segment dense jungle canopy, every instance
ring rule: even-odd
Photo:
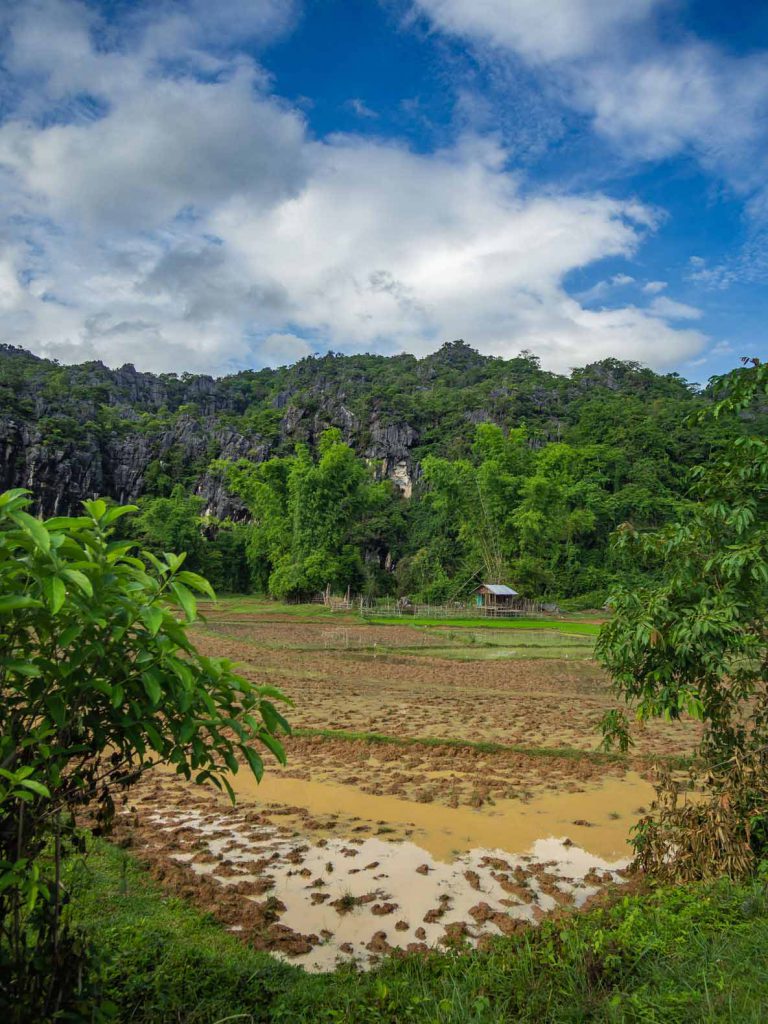
[[[524,595],[599,605],[614,582],[632,572],[608,541],[613,530],[627,520],[641,530],[671,522],[690,500],[689,473],[743,433],[768,434],[768,411],[761,407],[730,421],[697,420],[693,414],[714,401],[716,385],[697,388],[676,374],[657,374],[633,362],[608,359],[562,375],[545,371],[530,352],[509,360],[484,356],[459,340],[422,359],[409,355],[314,356],[280,369],[247,370],[225,377],[140,373],[129,365],[113,371],[96,361],[68,367],[7,346],[0,348],[0,439],[2,487],[30,486],[46,514],[77,511],[79,500],[97,495],[140,504],[140,515],[131,519],[133,534],[152,550],[187,550],[191,569],[205,573],[220,589],[265,591],[281,598],[305,596],[324,588],[441,601],[461,598],[482,578],[510,582]]]

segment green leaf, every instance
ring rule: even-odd
[[[100,521],[105,514],[107,510],[106,502],[102,499],[95,499],[97,500],[83,501],[82,503],[88,514],[96,521]]]
[[[189,590],[182,583],[172,582],[171,588],[183,610],[186,616],[187,620],[191,622],[195,620],[197,616],[197,607],[195,598]]]
[[[90,581],[86,575],[78,570],[72,569],[63,569],[61,575],[78,587],[87,597],[93,597],[93,587]]]
[[[4,508],[8,505],[12,505],[20,498],[27,500],[27,496],[32,493],[29,489],[23,488],[18,488],[12,489],[0,494],[0,509]]]
[[[66,706],[60,694],[54,693],[46,696],[45,703],[55,723],[59,728],[63,727],[66,717]]]
[[[140,613],[140,617],[146,626],[152,636],[156,636],[163,622],[163,612],[159,607],[152,605],[141,607]]]
[[[20,784],[38,795],[43,797],[50,798],[50,792],[43,784],[32,779],[25,779],[20,781]]]
[[[186,552],[181,552],[179,555],[171,552],[163,552],[163,555],[172,573],[176,573],[180,568],[186,558]]]
[[[45,554],[50,553],[50,536],[46,528],[42,522],[34,517],[23,511],[18,511],[11,513],[11,519],[26,533],[30,536],[37,548]]]
[[[264,766],[262,758],[255,751],[248,747],[242,746],[241,750],[247,761],[255,777],[260,782],[264,773]]]
[[[149,561],[158,573],[164,575],[168,573],[168,566],[159,559],[151,552],[147,550],[142,550],[141,553],[142,557]]]
[[[29,678],[37,678],[42,676],[42,671],[38,665],[25,662],[19,660],[3,659],[0,662],[0,666],[7,672],[23,676]]]
[[[156,705],[160,702],[162,695],[162,688],[155,672],[149,671],[143,672],[141,676],[144,688],[151,702]]]
[[[269,701],[262,700],[260,703],[260,708],[262,716],[267,727],[271,733],[282,731],[289,735],[291,731],[290,725],[286,720]]]
[[[197,728],[197,723],[192,719],[188,719],[182,723],[178,738],[180,743],[187,743],[193,736]]]
[[[107,547],[108,557],[108,561],[113,564],[126,559],[127,553],[135,546],[135,542],[131,541],[111,541]]]
[[[0,596],[0,614],[7,613],[18,609],[34,607],[43,607],[42,602],[27,595],[17,595],[12,594]]]
[[[67,648],[83,631],[83,626],[75,623],[66,628],[60,635],[58,639],[58,643],[61,648]]]
[[[293,701],[278,689],[267,684],[266,686],[259,686],[258,691],[259,695],[265,697],[270,697],[274,699],[279,700],[293,706]]]
[[[226,775],[223,775],[219,777],[211,776],[211,780],[220,788],[223,786],[226,790],[233,805],[236,803],[236,797],[233,789]]]
[[[217,599],[212,586],[205,578],[198,574],[187,570],[183,570],[177,574],[176,579],[194,589],[209,596],[213,600]]]
[[[123,506],[111,506],[101,518],[103,525],[110,525],[124,515],[134,513],[138,511],[138,506],[134,505],[127,505]]]
[[[93,527],[92,520],[87,517],[71,517],[61,516],[59,517],[53,517],[45,521],[45,525],[49,532],[62,530],[71,531],[83,527]]]
[[[165,753],[166,745],[162,736],[152,723],[148,721],[145,721],[144,726],[145,730],[154,750],[159,753]]]
[[[268,733],[262,733],[259,737],[261,741],[274,755],[281,764],[286,764],[286,757],[284,749],[281,743],[274,737]]]
[[[62,580],[58,577],[51,577],[48,581],[48,590],[49,602],[52,613],[56,615],[62,608],[66,599],[66,589]]]

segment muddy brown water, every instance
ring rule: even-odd
[[[278,777],[267,773],[259,785],[250,773],[240,772],[230,780],[239,801],[302,807],[319,816],[333,814],[413,828],[412,840],[437,859],[448,861],[458,854],[476,847],[502,848],[509,853],[524,853],[537,840],[554,836],[567,837],[597,857],[615,859],[627,856],[629,827],[654,798],[653,786],[635,772],[629,772],[620,779],[611,778],[575,794],[549,793],[538,795],[526,804],[516,800],[498,800],[492,807],[478,809],[419,803],[394,797],[367,795],[354,786]]]
[[[230,924],[232,931],[248,933],[249,909],[262,914],[266,892],[277,909],[280,942],[266,948],[312,971],[328,971],[349,960],[365,968],[395,949],[422,950],[459,940],[475,945],[492,935],[507,934],[563,906],[579,907],[605,884],[621,882],[628,856],[627,835],[632,822],[653,797],[652,787],[636,773],[609,779],[573,794],[542,793],[526,804],[511,799],[477,809],[427,804],[386,796],[369,796],[350,786],[267,775],[260,785],[244,771],[230,779],[239,799],[235,809],[214,798],[202,808],[197,798],[185,807],[180,783],[162,771],[167,781],[149,803],[145,820],[151,836],[167,835],[166,856],[192,877],[239,895],[242,923]],[[337,822],[342,834],[292,830],[298,807],[315,820],[327,818]],[[393,835],[382,838],[373,833],[385,823]]]

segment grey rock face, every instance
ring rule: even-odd
[[[244,503],[228,492],[220,475],[209,469],[213,459],[245,459],[258,463],[272,456],[275,444],[285,453],[299,440],[313,445],[328,427],[340,428],[344,440],[375,465],[378,478],[389,478],[408,495],[418,472],[411,453],[420,436],[408,423],[381,425],[375,413],[364,423],[351,409],[342,390],[316,382],[299,403],[291,391],[280,392],[271,404],[281,415],[271,442],[257,434],[244,434],[222,422],[222,417],[242,414],[248,406],[236,391],[209,377],[169,378],[136,371],[130,363],[113,372],[97,362],[72,369],[79,374],[71,392],[83,395],[82,400],[51,399],[39,388],[28,399],[25,417],[0,417],[0,488],[24,486],[34,492],[37,511],[45,515],[79,513],[81,500],[106,495],[121,503],[134,503],[146,493],[158,493],[158,480],[182,481],[203,500],[205,513],[218,518],[248,519]],[[111,420],[104,422],[103,409],[111,410]]]
[[[103,463],[100,450],[90,442],[74,447],[71,443],[48,440],[43,433],[34,426],[4,419],[0,423],[0,485],[3,490],[14,487],[26,487],[34,492],[39,507],[48,515],[68,514],[79,507],[79,502],[105,491]]]
[[[389,478],[401,491],[406,498],[411,496],[414,483],[418,479],[419,469],[412,456],[412,450],[419,442],[419,432],[407,423],[383,425],[375,421],[370,430],[370,440],[365,451],[365,457],[377,464],[377,474],[380,479]]]

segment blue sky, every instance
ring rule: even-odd
[[[559,371],[608,356],[635,360],[701,381],[751,355],[768,356],[765,321],[768,268],[768,4],[677,0],[209,0],[17,0],[0,11],[0,336],[63,362],[94,358],[156,370],[220,372],[292,361],[316,350],[425,353],[458,336],[486,353],[509,356],[528,348]]]

